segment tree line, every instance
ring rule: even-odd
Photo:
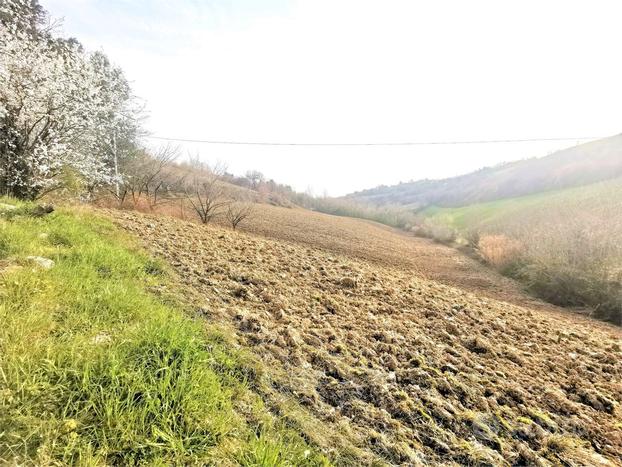
[[[288,206],[296,205],[334,214],[380,219],[380,213],[371,213],[357,205],[297,192],[290,187],[267,179],[261,172],[253,170],[240,177],[227,173],[222,164],[211,167],[195,158],[178,163],[179,150],[171,145],[148,151],[142,144],[144,107],[134,94],[122,70],[113,64],[103,52],[87,52],[77,39],[60,37],[57,25],[36,0],[5,0],[0,3],[0,194],[21,199],[33,200],[57,191],[70,190],[89,202],[106,195],[120,207],[146,204],[149,210],[184,199],[201,222],[208,223],[218,217],[224,218],[235,228],[252,214],[252,200]],[[232,194],[234,186],[244,188]]]
[[[252,208],[249,202],[225,196],[225,171],[223,167],[210,167],[197,159],[184,163],[175,163],[180,151],[170,146],[148,151],[140,142],[145,133],[141,125],[144,118],[144,106],[134,94],[122,70],[113,64],[103,52],[87,52],[77,39],[60,37],[57,24],[36,0],[5,0],[0,3],[0,194],[20,199],[34,200],[60,190],[70,190],[88,201],[103,196],[113,197],[121,208],[128,204],[146,203],[152,209],[180,198],[187,199],[201,222],[206,223],[222,215],[235,228],[251,214]],[[260,183],[255,176],[249,184]]]

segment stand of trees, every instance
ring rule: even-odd
[[[269,180],[259,171],[251,170],[243,178],[227,174],[223,167],[210,167],[197,161],[177,165],[178,149],[168,146],[156,151],[148,151],[140,145],[142,109],[121,69],[113,65],[102,52],[86,52],[76,39],[59,37],[55,24],[37,0],[5,0],[0,3],[0,194],[23,199],[35,199],[70,185],[88,199],[95,199],[103,194],[114,199],[119,207],[146,205],[152,210],[163,204],[186,201],[202,223],[208,223],[217,217],[224,218],[234,229],[250,216],[253,210],[249,202],[255,200],[288,206],[295,205],[343,215],[344,206],[336,201],[295,192],[291,187]],[[231,184],[245,188],[245,195],[232,196]],[[351,214],[352,206],[347,206],[347,211]]]
[[[141,108],[121,70],[110,63],[102,52],[87,53],[78,41],[57,36],[55,26],[37,0],[8,0],[0,3],[0,193],[22,199],[34,199],[62,187],[68,179],[78,179],[88,192],[99,186],[116,185],[121,179],[120,167],[125,160],[135,156],[140,129]]]
[[[140,145],[143,109],[120,68],[113,66],[104,53],[88,53],[76,39],[60,37],[57,33],[57,26],[36,0],[5,0],[0,3],[0,194],[22,199],[32,200],[69,186],[83,197],[92,200],[105,196],[114,199],[118,207],[148,205],[150,210],[178,200],[189,204],[201,222],[208,223],[216,217],[225,218],[234,229],[251,214],[250,204],[227,194],[225,181],[230,178],[222,167],[210,167],[197,161],[177,165],[178,149],[168,146],[150,152]],[[255,171],[247,179],[249,188],[257,189],[264,181],[263,175]]]

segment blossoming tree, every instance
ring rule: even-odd
[[[5,194],[26,199],[33,199],[62,186],[63,176],[69,172],[77,176],[88,185],[113,184],[118,178],[119,140],[133,144],[138,133],[137,110],[128,84],[120,69],[113,67],[102,53],[87,54],[76,40],[59,38],[54,35],[54,27],[46,24],[47,16],[35,0],[6,0],[0,4],[0,190]]]

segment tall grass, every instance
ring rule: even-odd
[[[622,178],[585,186],[478,204],[457,208],[429,208],[424,211],[426,233],[433,235],[448,230],[456,232],[460,240],[477,249],[484,260],[504,273],[522,281],[528,290],[546,300],[559,305],[586,308],[596,317],[622,325],[622,242],[622,219],[620,208],[622,204]]]
[[[518,241],[503,235],[487,235],[479,236],[475,244],[484,260],[499,270],[506,271],[516,263],[517,259],[521,257],[523,253],[523,245]]]
[[[165,266],[142,253],[107,221],[86,212],[76,213],[64,210],[42,217],[32,217],[31,206],[22,204],[16,210],[4,210],[0,217],[0,464],[160,465],[240,463],[244,465],[324,465],[328,461],[266,410],[260,398],[249,389],[260,369],[254,361],[230,346],[225,335],[188,318],[174,292],[156,296],[151,290],[174,290]],[[50,270],[45,270],[26,258],[33,255],[47,257],[56,263]],[[236,409],[239,405],[247,408],[243,413]]]
[[[622,246],[619,241],[622,230],[616,215],[610,217],[603,212],[596,214],[569,207],[565,210],[547,213],[545,218],[535,214],[529,221],[522,224],[506,225],[504,231],[522,245],[522,250],[516,254],[512,266],[506,271],[526,284],[527,288],[538,296],[550,302],[564,306],[581,307],[591,309],[593,316],[622,325]]]
[[[622,324],[622,245],[622,218],[620,214],[620,203],[622,199],[622,185],[617,182],[588,187],[581,191],[576,189],[551,194],[549,199],[543,194],[523,200],[516,199],[457,209],[451,212],[447,210],[440,216],[436,213],[429,223],[443,224],[451,219],[450,225],[457,229],[464,238],[475,232],[475,246],[486,261],[506,274],[518,279],[535,295],[555,304],[589,309],[595,317]]]

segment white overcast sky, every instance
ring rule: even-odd
[[[75,36],[91,50],[103,50],[126,72],[137,94],[146,101],[150,116],[146,124],[152,135],[192,139],[323,143],[429,141],[605,136],[622,132],[622,63],[620,59],[622,4],[620,0],[423,1],[407,0],[40,0],[53,16],[64,18],[64,34]],[[355,190],[412,179],[448,177],[509,160],[543,155],[577,141],[537,143],[398,147],[259,147],[184,144],[183,151],[201,155],[206,161],[224,160],[234,174],[255,168],[298,189],[340,195]]]

